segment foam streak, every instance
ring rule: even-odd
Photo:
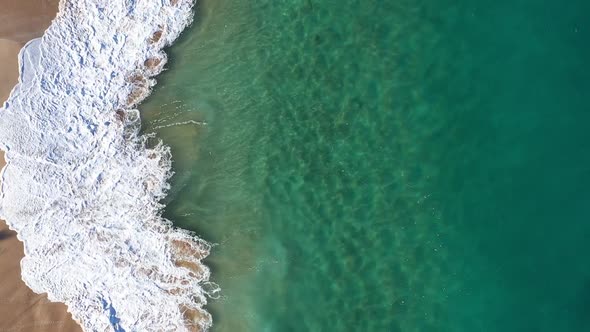
[[[27,44],[20,54],[20,80],[0,114],[0,147],[5,150],[8,163],[2,173],[0,214],[19,235],[25,246],[25,257],[21,263],[23,279],[36,293],[47,292],[50,300],[66,303],[73,316],[86,331],[205,331],[211,324],[211,317],[204,309],[210,271],[200,261],[209,254],[209,245],[191,233],[172,227],[170,222],[161,217],[161,200],[169,189],[168,180],[171,174],[170,150],[162,144],[147,145],[148,137],[139,135],[139,112],[132,108],[148,95],[155,82],[151,77],[159,73],[167,61],[162,49],[173,42],[192,19],[192,0],[77,0],[62,1],[59,14],[44,36]]]

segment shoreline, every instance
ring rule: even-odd
[[[131,325],[140,330],[150,329],[207,330],[212,324],[211,316],[204,308],[207,298],[219,290],[209,281],[210,271],[201,261],[209,254],[210,245],[191,232],[173,226],[172,222],[162,217],[161,199],[166,195],[171,174],[171,157],[169,148],[162,144],[148,146],[148,137],[138,132],[140,115],[135,106],[145,99],[156,82],[153,78],[162,71],[167,59],[164,49],[172,43],[193,20],[193,0],[172,0],[168,3],[141,3],[130,7],[122,0],[100,8],[84,21],[77,13],[97,9],[90,3],[63,2],[59,14],[43,39],[29,43],[21,53],[23,74],[2,117],[1,145],[6,148],[9,165],[4,175],[2,214],[23,240],[25,256],[21,263],[22,278],[32,290],[48,293],[48,298],[66,303],[78,323],[88,330]],[[54,188],[69,185],[72,190],[59,193]],[[87,75],[86,65],[92,66],[95,76]],[[77,161],[85,161],[85,167],[76,167]],[[95,38],[96,43],[83,43],[89,38]],[[54,205],[51,209],[43,208],[50,203]],[[114,231],[124,227],[128,232]],[[70,45],[86,45],[79,49]],[[79,144],[64,144],[70,140]]]
[[[22,281],[20,264],[24,254],[23,243],[17,239],[16,232],[10,229],[4,221],[0,219],[0,318],[0,331],[31,331],[48,332],[52,331],[75,332],[81,331],[80,327],[72,318],[65,304],[49,301],[46,294],[36,294]],[[25,43],[34,38],[40,37],[49,25],[57,10],[58,0],[51,0],[42,2],[15,0],[0,0],[2,11],[0,26],[0,103],[3,104],[18,81],[18,53]],[[0,150],[0,170],[5,167],[4,152]]]
[[[56,15],[58,8],[59,0],[0,0],[0,8],[2,8],[0,27],[0,38],[9,39],[23,45],[34,38],[40,37]]]

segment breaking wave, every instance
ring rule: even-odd
[[[139,112],[133,108],[149,94],[155,82],[151,77],[161,72],[167,59],[162,49],[172,43],[192,20],[193,0],[158,0],[150,1],[128,0],[62,0],[59,13],[43,37],[29,42],[20,53],[20,81],[0,112],[0,148],[6,151],[7,166],[2,172],[0,215],[17,232],[25,247],[25,256],[21,263],[23,280],[36,293],[47,292],[50,300],[66,303],[72,315],[86,331],[202,331],[211,326],[211,316],[203,308],[209,295],[219,290],[208,281],[210,272],[200,261],[209,254],[210,245],[187,231],[174,228],[171,222],[161,217],[161,201],[169,188],[168,181],[171,174],[171,158],[169,148],[140,133]]]

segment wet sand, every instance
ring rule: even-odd
[[[4,222],[0,220],[0,332],[17,331],[54,332],[66,332],[82,331],[67,311],[67,307],[61,303],[50,302],[45,294],[34,294],[21,279],[20,260],[23,256],[23,244],[18,240],[14,231],[9,230]]]
[[[3,103],[7,99],[12,87],[16,84],[18,77],[18,58],[17,60],[18,53],[22,46],[21,43],[5,39],[0,39],[0,103]]]
[[[23,44],[34,38],[39,37],[49,24],[55,15],[59,0],[0,0],[0,38],[9,39]]]
[[[64,304],[50,302],[45,294],[34,294],[21,279],[20,261],[23,256],[23,244],[16,238],[16,233],[8,228],[5,222],[0,220],[0,332],[24,331],[47,332],[78,332],[82,329],[73,321]],[[3,104],[18,79],[18,65],[17,56],[20,49],[27,41],[40,36],[50,23],[57,10],[58,0],[0,0],[0,103]],[[4,168],[4,156],[0,150],[0,166]]]

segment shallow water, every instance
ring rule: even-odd
[[[215,318],[214,331],[577,331],[590,330],[590,266],[584,256],[588,252],[590,183],[590,110],[585,95],[590,87],[587,4],[531,1],[399,1],[375,4],[367,1],[293,0],[270,1],[204,0],[198,4],[196,23],[169,52],[171,60],[155,91],[142,108],[145,131],[156,131],[172,149],[176,172],[166,211],[167,218],[217,244],[208,262],[224,294],[208,306]]]

